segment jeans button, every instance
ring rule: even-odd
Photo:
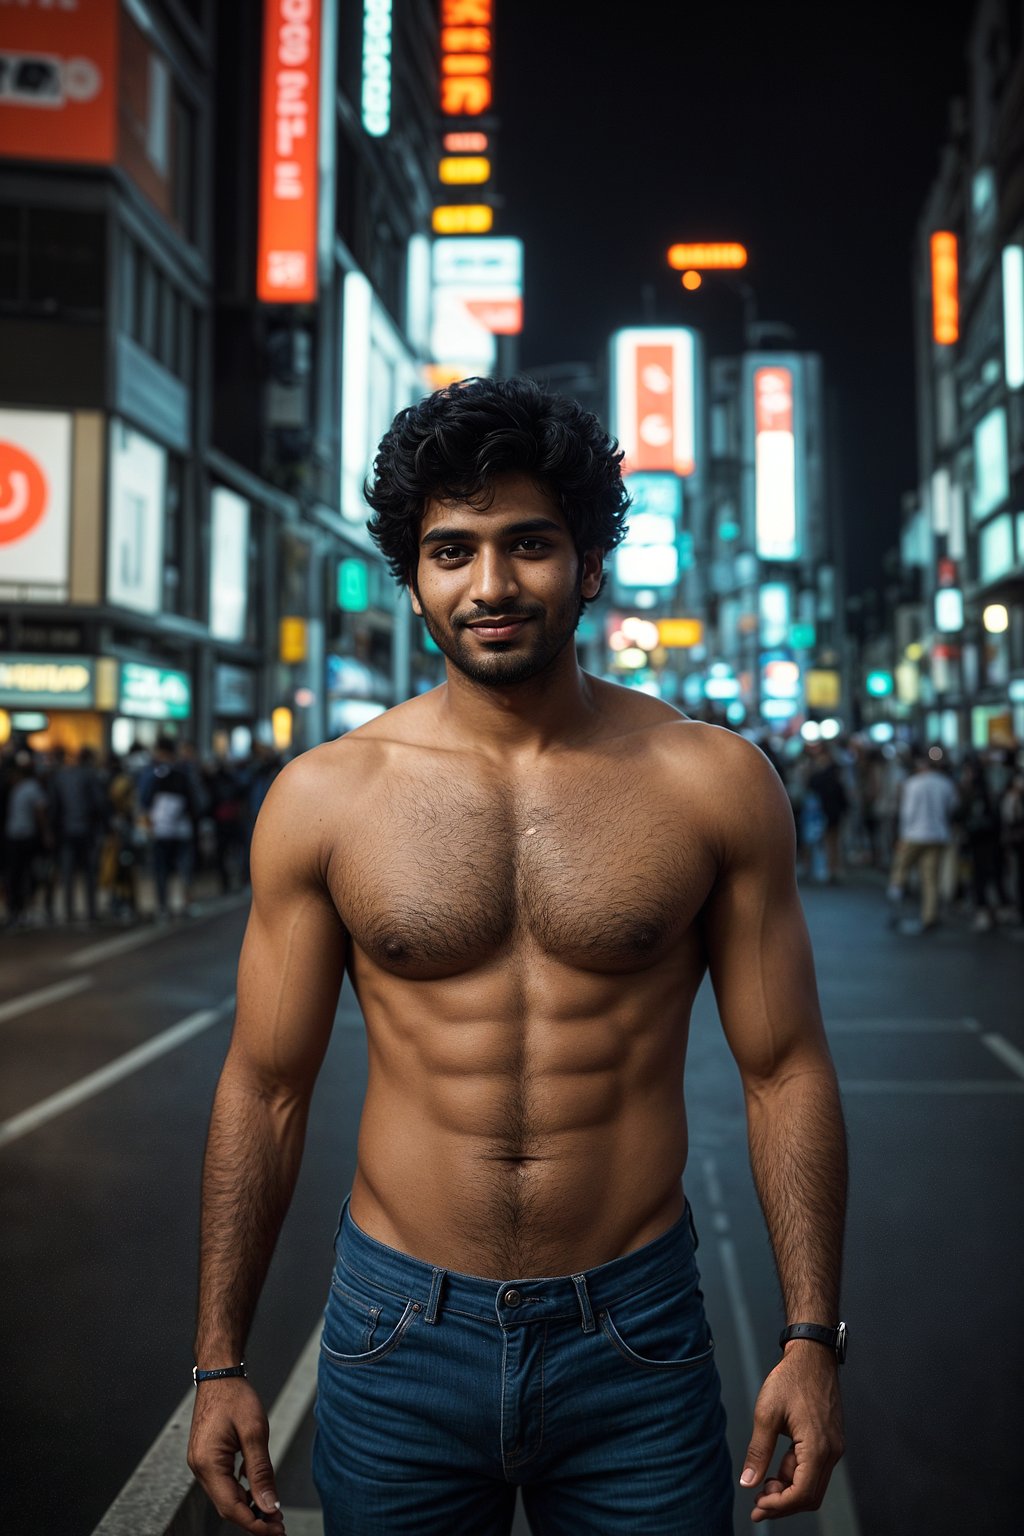
[[[515,1289],[509,1289],[504,1294],[503,1300],[509,1307],[518,1307],[521,1302],[521,1293]]]

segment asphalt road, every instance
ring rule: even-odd
[[[0,1214],[5,1259],[0,1293],[4,1367],[0,1435],[5,1451],[0,1526],[8,1536],[88,1536],[163,1426],[190,1382],[200,1162],[212,1091],[228,1038],[234,971],[245,913],[237,902],[175,928],[126,934],[31,933],[0,937]],[[808,1536],[1003,1536],[1020,1528],[1014,1432],[1021,1419],[1020,1275],[1024,1270],[1019,1194],[1024,1157],[1024,945],[1006,932],[974,936],[958,925],[919,939],[889,932],[878,887],[865,883],[805,892],[825,1009],[849,1122],[852,1180],[844,1306],[852,1337],[843,1379],[849,1437],[842,1499],[785,1527]],[[769,1250],[747,1167],[738,1081],[706,987],[697,1001],[688,1071],[692,1148],[687,1185],[701,1235],[700,1258],[737,1464],[749,1435],[751,1392],[775,1359],[779,1309]],[[265,1401],[272,1402],[316,1324],[327,1284],[337,1212],[351,1176],[366,1054],[358,1012],[347,990],[314,1101],[303,1168],[247,1356]],[[302,1431],[282,1473],[290,1501],[308,1502]],[[741,1496],[736,1529],[750,1529]]]

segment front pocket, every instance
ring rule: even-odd
[[[632,1364],[652,1370],[678,1370],[696,1367],[711,1359],[714,1353],[714,1341],[700,1308],[692,1322],[676,1307],[669,1306],[630,1317],[630,1343],[619,1331],[609,1311],[605,1310],[598,1314],[599,1325],[604,1335],[619,1353]]]
[[[420,1309],[416,1303],[382,1291],[372,1300],[351,1290],[335,1278],[332,1282],[324,1317],[321,1352],[329,1361],[344,1365],[367,1364],[383,1358],[397,1347],[412,1321],[419,1315]]]

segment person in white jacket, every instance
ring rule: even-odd
[[[909,876],[914,867],[919,867],[921,900],[921,931],[926,932],[935,927],[938,920],[939,877],[942,858],[953,837],[953,816],[958,803],[958,790],[941,766],[945,757],[941,749],[934,747],[916,760],[914,773],[902,786],[899,809],[899,836],[890,877],[888,896],[893,903],[902,901]]]

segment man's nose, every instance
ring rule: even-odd
[[[470,596],[473,600],[492,608],[519,594],[513,563],[500,552],[482,548],[473,564],[473,578]]]

